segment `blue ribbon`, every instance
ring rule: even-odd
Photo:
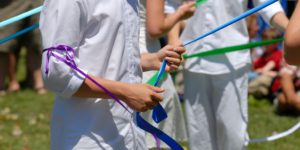
[[[25,18],[29,17],[40,12],[41,12],[41,11],[43,7],[41,6],[39,7],[38,7],[27,12],[23,13],[19,15],[4,21],[0,22],[0,28],[1,28],[8,25],[21,20]]]
[[[137,113],[136,118],[138,127],[152,134],[155,139],[157,146],[158,149],[160,149],[160,142],[158,139],[162,140],[165,143],[172,149],[175,150],[183,150],[183,149],[180,144],[179,144],[173,139],[169,136],[157,128],[154,127],[146,121],[140,116],[140,113]],[[163,108],[159,103],[153,110],[152,115],[153,120],[159,120],[167,118],[167,114]],[[157,76],[158,78],[162,78],[163,74],[163,72],[158,72]],[[157,81],[154,82],[156,83],[149,83],[148,81],[148,84],[153,84],[153,86],[158,86],[159,80]]]
[[[168,117],[166,112],[163,107],[159,104],[153,108],[152,119],[157,123],[158,123],[167,118]],[[160,70],[158,74],[157,78],[159,78],[159,80],[156,80],[154,84],[154,86],[158,86],[158,84],[164,72]],[[163,65],[164,64],[165,65],[167,64],[165,63],[164,62],[165,61],[167,60],[163,60]],[[167,66],[163,66],[164,68]]]
[[[244,13],[238,16],[226,23],[204,34],[190,41],[185,43],[183,46],[186,46],[195,42],[219,31],[245,18],[256,12],[257,12],[266,7],[278,1],[279,0],[270,0],[266,2],[265,3],[258,6],[252,9],[251,9]],[[159,71],[162,72],[166,71],[165,70],[166,65],[167,61],[165,60],[164,60]],[[158,76],[157,81],[157,83],[160,79],[160,76]]]
[[[0,40],[0,45],[8,41],[18,37],[37,28],[39,27],[39,24],[37,23],[33,25],[22,30],[17,32],[17,33],[11,35],[5,38]]]
[[[158,143],[157,138],[158,138],[164,142],[173,150],[183,150],[183,149],[180,144],[179,144],[173,139],[169,136],[160,130],[154,127],[146,121],[141,117],[139,111],[136,116],[137,125],[142,129],[152,134],[155,138],[157,142]],[[160,148],[159,144],[158,144],[158,148]]]

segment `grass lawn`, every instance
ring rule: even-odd
[[[297,117],[279,116],[274,113],[274,109],[270,103],[266,100],[262,101],[256,100],[252,98],[249,98],[249,126],[248,131],[251,138],[259,138],[269,136],[273,134],[285,131],[289,129],[294,125],[300,121],[300,117],[296,118]],[[265,143],[260,143],[250,144],[248,149],[251,150],[300,150],[300,130],[297,130],[295,133],[282,139],[276,141]]]
[[[0,98],[0,150],[45,150],[49,149],[49,129],[51,109],[52,109],[54,96],[50,93],[42,96],[36,95],[34,91],[27,89],[23,89],[22,91],[14,94],[9,94],[6,96]],[[284,131],[290,128],[300,120],[300,118],[281,116],[276,115],[272,106],[268,101],[260,101],[250,98],[249,101],[249,133],[251,138],[259,138],[272,135],[272,134]],[[293,134],[283,139],[268,143],[250,144],[248,148],[250,150],[300,150],[300,129]],[[19,81],[24,79],[24,60],[21,58],[20,67],[18,74]]]

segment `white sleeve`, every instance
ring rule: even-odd
[[[168,14],[176,12],[177,8],[181,5],[183,1],[181,0],[165,0],[165,6],[164,10],[165,8],[164,12]]]
[[[67,45],[74,48],[77,51],[79,51],[78,47],[81,37],[81,32],[83,17],[82,6],[81,8],[80,3],[75,0],[68,1],[62,0],[46,0],[44,3],[44,8],[41,14],[40,28],[42,35],[43,43],[43,47],[46,48],[52,47],[61,44]],[[43,77],[45,84],[46,88],[52,91],[61,96],[66,97],[70,97],[80,88],[85,78],[74,71],[68,66],[64,63],[52,56],[49,61],[49,73],[45,74],[46,66],[47,53],[45,51],[42,58],[43,60],[42,67]],[[55,53],[63,57],[64,57],[64,53]],[[76,63],[80,62],[77,58]]]
[[[275,2],[275,3],[265,8],[260,11],[259,10],[259,14],[261,14],[265,21],[269,23],[270,23],[271,20],[274,15],[279,12],[284,12],[282,7],[280,3],[279,2]],[[257,6],[266,2],[268,1],[266,0],[253,0],[253,1],[255,5],[256,6]]]

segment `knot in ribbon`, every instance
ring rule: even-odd
[[[45,67],[45,72],[48,76],[49,70],[49,63],[52,56],[59,60],[59,61],[63,62],[67,65],[72,69],[78,73],[82,75],[91,81],[104,91],[113,99],[118,103],[127,111],[130,113],[132,113],[118,98],[107,89],[91,77],[83,71],[77,67],[77,65],[74,59],[75,59],[75,51],[73,48],[66,45],[58,45],[58,46],[47,48],[42,51],[47,53],[47,57]],[[57,52],[55,51],[60,52],[65,56],[63,57],[62,57],[58,55],[54,52]]]
[[[49,71],[49,65],[50,57],[53,56],[57,59],[65,63],[70,66],[73,66],[71,67],[72,69],[77,68],[77,66],[74,59],[75,59],[75,50],[72,48],[68,46],[64,45],[59,45],[55,47],[51,47],[43,50],[43,52],[47,52],[46,67],[45,73],[48,75]],[[64,55],[65,53],[65,58],[63,58],[53,53],[55,51],[65,52]]]

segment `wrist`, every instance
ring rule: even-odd
[[[176,22],[178,22],[182,20],[184,20],[184,13],[181,9],[177,9],[176,13],[174,14],[176,17]]]
[[[117,87],[119,88],[114,88],[114,90],[113,90],[116,97],[122,101],[126,101],[127,97],[126,95],[130,85],[126,83],[118,82],[117,81],[116,87]]]
[[[155,52],[157,53],[151,53],[143,54],[142,57],[142,62],[143,60],[142,65],[143,63],[142,67],[143,71],[158,70],[157,68],[159,68],[160,64],[161,59],[160,61],[160,59],[161,57],[159,52]]]
[[[154,54],[153,58],[154,57],[152,65],[152,70],[159,70],[163,60],[163,58],[159,52],[154,53]]]

